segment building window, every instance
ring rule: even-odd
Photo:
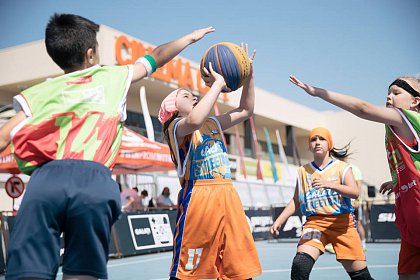
[[[125,122],[125,126],[130,129],[146,137],[147,137],[147,133],[143,114],[135,112],[129,111],[127,111],[127,118]],[[153,125],[155,141],[163,143],[164,139],[163,128],[157,117],[151,116],[152,124]]]
[[[268,153],[268,146],[266,141],[258,141],[261,148],[262,152]],[[279,149],[278,144],[272,143],[271,142],[272,149],[274,154],[278,154],[279,153]]]
[[[248,119],[243,122],[244,129],[244,155],[247,157],[254,157],[255,159],[255,155],[253,143],[252,132],[249,119]]]
[[[233,154],[233,151],[231,151],[232,146],[231,145],[231,135],[229,133],[225,133],[224,131],[224,135],[226,142],[226,150],[228,154]]]

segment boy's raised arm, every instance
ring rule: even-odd
[[[147,76],[149,76],[158,68],[164,65],[172,59],[177,55],[184,49],[189,45],[194,43],[200,40],[207,34],[215,31],[214,27],[206,27],[208,28],[199,29],[192,32],[180,38],[175,40],[159,46],[154,49],[151,54],[141,58],[134,64],[133,78],[131,82],[135,82]]]

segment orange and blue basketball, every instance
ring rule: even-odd
[[[211,46],[204,54],[201,60],[201,75],[204,76],[203,68],[209,69],[209,62],[211,62],[213,70],[223,76],[228,87],[233,91],[241,87],[248,79],[250,75],[251,67],[247,53],[239,46],[235,44],[227,42],[223,42]]]

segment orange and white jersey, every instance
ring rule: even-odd
[[[178,196],[178,210],[174,239],[173,258],[169,276],[179,279],[212,279],[216,278],[231,279],[248,279],[261,274],[261,269],[256,248],[253,239],[239,196],[232,184],[229,162],[222,136],[222,132],[219,121],[213,117],[207,119],[200,129],[185,137],[181,143],[177,143],[176,132],[180,119],[174,120],[168,129],[172,152],[176,155],[179,179],[182,187]]]
[[[314,162],[312,162],[300,167],[298,173],[298,183],[300,207],[303,214],[307,216],[314,215],[337,215],[351,212],[355,212],[351,205],[351,199],[343,196],[337,192],[328,188],[316,188],[311,185],[315,178],[322,179],[339,184],[343,184],[345,175],[350,169],[348,164],[340,160],[332,159],[323,169],[319,168]]]
[[[181,119],[176,120],[169,126],[171,146],[176,157],[177,161],[178,174],[182,188],[186,181],[190,181],[214,179],[231,179],[230,164],[222,136],[222,131],[218,120],[213,117],[208,118],[200,129],[185,137],[182,143],[177,143],[176,133],[177,125]]]

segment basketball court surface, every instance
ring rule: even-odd
[[[151,254],[117,259],[111,259],[108,263],[109,280],[160,280],[169,279],[168,273],[171,262],[172,252],[164,252],[162,253]],[[263,271],[263,274],[255,279],[267,280],[282,279],[290,279],[290,270],[292,260],[295,254],[297,242],[279,242],[271,240],[269,241],[260,241],[256,242]],[[397,272],[397,267],[399,247],[399,243],[375,243],[367,244],[366,254],[368,263],[368,267],[374,279],[389,280],[398,279]],[[339,263],[335,259],[335,255],[326,253],[320,256],[311,273],[310,280],[333,279],[349,279],[347,274]],[[56,279],[62,279],[61,271]]]

